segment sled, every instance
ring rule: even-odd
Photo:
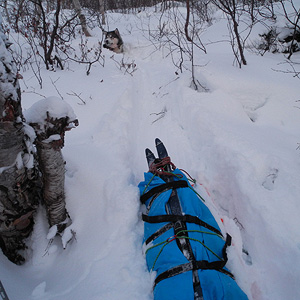
[[[144,223],[144,249],[148,270],[155,273],[154,288],[154,300],[244,300],[248,299],[246,295],[237,284],[234,277],[226,267],[227,258],[226,249],[231,243],[231,238],[228,234],[223,236],[217,222],[199,194],[194,189],[189,182],[187,176],[172,163],[162,142],[156,138],[156,147],[158,154],[158,158],[147,148],[146,155],[150,171],[144,174],[144,181],[139,184],[141,202],[145,207],[142,216]]]

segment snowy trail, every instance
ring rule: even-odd
[[[77,292],[81,293],[96,280],[99,288],[94,291],[95,299],[118,299],[119,291],[122,290],[126,299],[148,299],[151,289],[150,275],[145,271],[145,262],[141,252],[142,224],[139,220],[138,210],[139,208],[137,184],[146,169],[146,161],[144,156],[145,132],[151,136],[157,129],[151,129],[147,104],[149,103],[149,94],[146,87],[150,79],[141,71],[141,76],[129,77],[122,77],[122,83],[116,81],[116,86],[111,86],[112,90],[124,89],[120,96],[111,95],[110,106],[99,120],[91,131],[91,136],[80,142],[76,138],[66,146],[66,159],[70,166],[67,172],[70,176],[67,181],[67,193],[70,204],[68,208],[74,220],[73,227],[81,229],[77,232],[78,240],[75,256],[80,258],[81,252],[85,251],[83,259],[76,268],[80,275],[73,287],[66,291],[61,291],[52,299],[58,299],[63,295],[65,299],[73,299]],[[85,214],[83,215],[75,208],[89,202],[89,207],[84,208]],[[84,249],[84,245],[89,244],[91,239],[94,241],[94,248]],[[87,185],[78,185],[80,178],[84,178]],[[144,272],[144,278],[141,282],[140,272]],[[89,232],[90,236],[85,236],[79,232],[85,233]],[[110,270],[109,274],[102,270]],[[102,106],[99,102],[99,111]],[[140,89],[136,89],[138,85]]]
[[[48,228],[44,209],[39,210],[29,252],[29,261],[22,267],[13,266],[2,254],[0,258],[1,268],[0,275],[11,300],[128,300],[151,300],[151,276],[147,271],[141,247],[143,230],[143,225],[139,217],[139,199],[137,185],[142,179],[147,167],[144,151],[147,146],[155,152],[154,140],[157,136],[164,142],[175,165],[186,170],[200,183],[208,189],[212,197],[212,203],[208,203],[218,218],[224,218],[224,227],[234,238],[234,247],[230,248],[228,265],[251,300],[300,300],[300,290],[298,286],[300,253],[299,215],[300,205],[298,200],[300,191],[299,154],[295,149],[299,139],[299,110],[295,109],[295,100],[299,98],[299,81],[273,71],[278,61],[271,56],[263,58],[248,54],[249,65],[241,70],[232,66],[231,49],[211,46],[207,55],[199,55],[198,60],[202,66],[196,73],[199,79],[211,90],[207,93],[199,93],[190,88],[190,73],[176,74],[170,57],[166,58],[160,50],[156,51],[137,29],[133,30],[131,25],[140,22],[129,15],[117,15],[120,28],[128,45],[128,52],[110,59],[111,53],[105,52],[105,67],[95,66],[87,78],[84,74],[84,67],[50,73],[45,71],[44,88],[41,92],[45,95],[57,95],[52,82],[75,111],[80,123],[79,127],[67,133],[63,152],[66,163],[66,185],[67,207],[72,219],[77,238],[65,251],[57,238],[46,253]],[[23,108],[28,108],[41,97],[36,94],[23,93]],[[132,76],[119,67],[122,60],[128,63],[136,63],[136,70]],[[220,29],[212,27],[207,30],[207,38],[218,36]],[[33,77],[26,84],[37,88]],[[85,105],[78,98],[70,95],[75,93],[85,100]],[[248,251],[249,255],[243,254],[242,249]]]
[[[96,299],[118,299],[120,290],[124,291],[124,297],[128,299],[133,298],[148,299],[147,292],[142,295],[135,295],[141,288],[135,285],[143,285],[145,291],[150,291],[149,273],[145,273],[144,284],[137,279],[141,271],[145,271],[144,260],[140,251],[142,224],[138,222],[138,193],[134,171],[140,164],[142,155],[140,139],[143,129],[143,116],[139,114],[141,105],[138,97],[134,95],[135,91],[131,77],[125,77],[124,90],[121,96],[110,100],[114,102],[110,109],[95,128],[92,135],[92,144],[97,149],[95,152],[94,167],[87,166],[86,171],[96,182],[89,181],[98,191],[92,198],[91,208],[94,213],[95,221],[90,224],[91,228],[90,232],[96,236],[91,238],[95,241],[95,249],[97,253],[91,253],[91,257],[95,256],[93,266],[77,289],[82,291],[82,286],[89,286],[88,282],[97,280],[100,290],[94,291]],[[85,221],[79,227],[83,226],[93,215],[87,212]],[[78,236],[79,243],[88,244],[88,241],[81,240]],[[76,294],[76,288],[68,297]],[[91,174],[91,170],[95,169],[95,174]],[[111,270],[107,274],[104,270]],[[97,206],[94,202],[100,202]]]
[[[77,293],[88,292],[89,286],[99,286],[93,292],[95,299],[117,299],[121,288],[124,292],[125,298],[149,299],[151,293],[150,276],[145,270],[144,261],[140,251],[142,224],[138,220],[138,198],[136,186],[146,168],[144,153],[144,147],[154,148],[154,138],[159,137],[164,141],[175,164],[188,170],[197,180],[211,189],[219,214],[225,221],[225,226],[235,240],[236,246],[232,251],[230,265],[238,279],[243,277],[245,272],[249,280],[241,279],[239,283],[246,291],[251,281],[252,294],[259,296],[264,277],[260,271],[251,269],[252,256],[265,259],[272,252],[275,259],[283,249],[279,247],[276,253],[272,248],[279,243],[274,236],[269,249],[260,250],[259,244],[264,242],[265,236],[253,232],[249,235],[248,230],[253,222],[266,229],[268,222],[261,213],[260,206],[255,207],[251,202],[251,197],[257,197],[257,180],[252,177],[255,172],[248,158],[259,155],[263,163],[269,162],[272,170],[272,159],[260,155],[243,138],[245,132],[249,132],[250,136],[252,123],[240,104],[233,98],[228,97],[225,109],[230,105],[232,111],[230,123],[221,113],[225,94],[205,93],[197,93],[188,87],[189,78],[164,78],[157,82],[154,75],[156,71],[149,62],[136,57],[138,68],[134,76],[126,75],[115,79],[110,85],[111,92],[108,105],[106,98],[105,109],[106,113],[100,116],[98,121],[91,117],[89,134],[83,141],[71,138],[65,149],[67,163],[67,190],[69,201],[69,209],[74,221],[74,228],[78,228],[78,242],[69,251],[80,260],[74,268],[74,277],[68,289],[58,285],[47,287],[53,291],[50,299],[73,299]],[[220,136],[220,128],[211,119],[212,109],[216,115],[216,106],[220,106],[220,118],[224,118],[222,124],[226,124]],[[139,277],[140,272],[146,272],[142,282],[144,289],[141,293],[140,278],[134,279],[134,273]],[[100,101],[94,114],[95,118],[103,106],[103,101]],[[241,169],[250,170],[241,178],[237,177]],[[76,208],[87,203],[84,215]],[[92,238],[95,247],[84,248]],[[244,246],[249,253],[250,257],[241,254]],[[155,113],[165,112],[161,119]],[[42,299],[48,294],[46,293],[37,294]],[[250,184],[250,188],[245,191],[246,181]],[[267,175],[268,167],[265,171],[257,170]],[[230,147],[226,144],[227,139],[231,141]],[[186,82],[186,87],[178,82]],[[220,100],[215,103],[216,95]],[[214,102],[207,107],[208,101]],[[57,252],[56,261],[60,259]],[[266,138],[271,134],[268,130]],[[58,272],[55,267],[52,272]],[[104,270],[111,270],[107,274]]]

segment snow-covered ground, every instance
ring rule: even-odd
[[[149,10],[135,15],[108,14],[110,30],[118,27],[125,43],[125,54],[114,54],[104,48],[105,66],[94,64],[88,77],[85,73],[86,66],[70,63],[66,70],[53,72],[42,70],[44,88],[40,90],[35,76],[29,71],[22,73],[22,104],[24,112],[44,96],[62,97],[73,109],[79,121],[79,126],[67,133],[63,154],[66,161],[66,185],[67,207],[73,221],[72,227],[76,232],[76,240],[63,251],[59,238],[46,250],[48,228],[44,208],[39,209],[33,234],[29,240],[28,261],[24,266],[15,266],[0,253],[0,279],[5,287],[10,300],[152,300],[152,279],[147,270],[142,251],[143,224],[140,218],[140,206],[137,186],[147,168],[144,152],[146,146],[154,150],[154,140],[157,136],[164,142],[175,165],[186,170],[211,193],[211,204],[216,210],[216,218],[224,219],[224,227],[233,237],[234,245],[230,248],[228,266],[235,275],[238,283],[252,300],[300,300],[300,200],[300,151],[297,147],[300,139],[300,80],[290,74],[280,72],[288,67],[282,54],[266,54],[262,57],[246,50],[247,67],[238,68],[233,65],[233,55],[229,43],[225,42],[228,34],[225,20],[218,18],[203,32],[202,39],[206,46],[207,55],[199,50],[195,55],[196,77],[210,91],[198,92],[190,87],[191,72],[180,73],[175,67],[168,50],[148,40],[146,32],[141,31],[141,27],[155,26],[159,16]],[[95,29],[89,45],[96,44],[103,34]],[[131,75],[120,65],[124,62],[136,68]],[[250,38],[259,38],[255,30]],[[299,53],[292,56],[300,62]]]

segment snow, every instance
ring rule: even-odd
[[[46,238],[49,240],[54,238],[57,232],[57,225],[52,225],[54,226],[50,227],[49,231]]]
[[[29,123],[36,123],[42,126],[46,121],[48,117],[55,119],[59,119],[61,118],[68,117],[71,122],[77,119],[72,108],[68,103],[64,101],[60,98],[53,96],[40,100],[32,105],[24,114],[25,119]]]
[[[5,99],[9,97],[10,99],[14,101],[19,101],[18,96],[16,90],[16,88],[13,77],[16,72],[16,68],[14,64],[13,63],[13,59],[10,53],[8,52],[6,47],[9,47],[10,43],[7,37],[3,32],[1,28],[0,29],[0,72],[1,76],[0,87],[1,91],[3,91],[3,96]],[[1,117],[5,116],[5,112],[1,112],[2,116]],[[2,24],[1,20],[3,19],[1,17],[0,19],[0,24]],[[1,98],[1,102],[3,101]]]
[[[80,125],[67,133],[63,153],[66,164],[66,196],[67,208],[73,221],[70,229],[76,231],[76,239],[64,249],[58,236],[48,248],[47,235],[49,231],[44,208],[39,209],[33,234],[28,240],[27,263],[22,266],[15,266],[0,253],[0,278],[11,300],[107,300],[128,299],[151,300],[154,275],[148,273],[142,249],[143,224],[140,218],[140,206],[137,186],[147,168],[144,150],[148,147],[154,151],[154,140],[157,136],[164,142],[175,165],[188,171],[198,182],[195,187],[196,191],[207,190],[212,197],[206,202],[218,220],[223,219],[225,230],[233,236],[233,246],[229,248],[228,266],[249,298],[255,300],[300,300],[300,235],[299,226],[300,200],[300,153],[298,147],[300,140],[300,115],[299,106],[300,82],[293,74],[284,73],[288,67],[282,54],[266,54],[262,57],[251,51],[246,52],[247,65],[240,69],[233,65],[233,56],[229,43],[225,42],[228,31],[223,19],[217,19],[203,32],[202,37],[207,49],[207,55],[200,51],[195,54],[197,79],[208,88],[209,92],[197,92],[190,87],[191,75],[188,71],[180,73],[173,63],[168,50],[150,42],[140,28],[148,22],[155,28],[159,16],[149,12],[135,15],[108,14],[110,29],[118,28],[126,45],[124,55],[117,55],[104,49],[105,65],[93,65],[89,76],[85,76],[86,66],[70,63],[67,70],[51,72],[42,69],[43,89],[39,89],[38,83],[29,69],[22,74],[22,105],[27,121],[41,116],[36,103],[51,103],[47,108],[77,117]],[[102,35],[95,29],[89,45],[97,44]],[[137,65],[131,75],[122,67],[123,63]],[[294,60],[300,62],[299,53],[292,56]],[[252,34],[251,39],[260,38]],[[41,100],[41,95],[49,100]]]

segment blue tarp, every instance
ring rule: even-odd
[[[186,222],[187,232],[182,232],[175,237],[174,228],[172,227],[162,234],[157,237],[145,246],[147,264],[149,271],[156,271],[156,278],[162,273],[175,267],[189,263],[189,261],[180,250],[177,244],[179,240],[178,236],[188,236],[189,241],[196,261],[208,261],[209,263],[223,260],[224,258],[222,250],[225,244],[225,240],[214,232],[202,226],[190,222]],[[240,289],[235,280],[228,275],[214,269],[206,270],[201,269],[197,270],[200,281],[200,284],[204,300],[244,300],[248,299],[244,292]],[[158,282],[154,289],[154,300],[194,300],[193,275],[193,271],[190,270],[165,279]],[[207,207],[188,183],[189,187],[178,188],[176,189],[182,209],[182,215],[189,215],[197,217],[219,231],[221,231],[215,219]],[[150,216],[167,215],[166,206],[173,189],[169,189],[153,196],[148,199],[145,204],[147,209],[145,215]],[[161,178],[149,172],[144,174],[146,180],[139,184],[140,194],[142,195],[152,189],[166,183]],[[170,222],[152,223],[144,222],[144,241]],[[181,178],[174,176],[174,181],[183,180],[188,181],[186,177],[180,170],[177,169],[172,173],[179,174]]]

